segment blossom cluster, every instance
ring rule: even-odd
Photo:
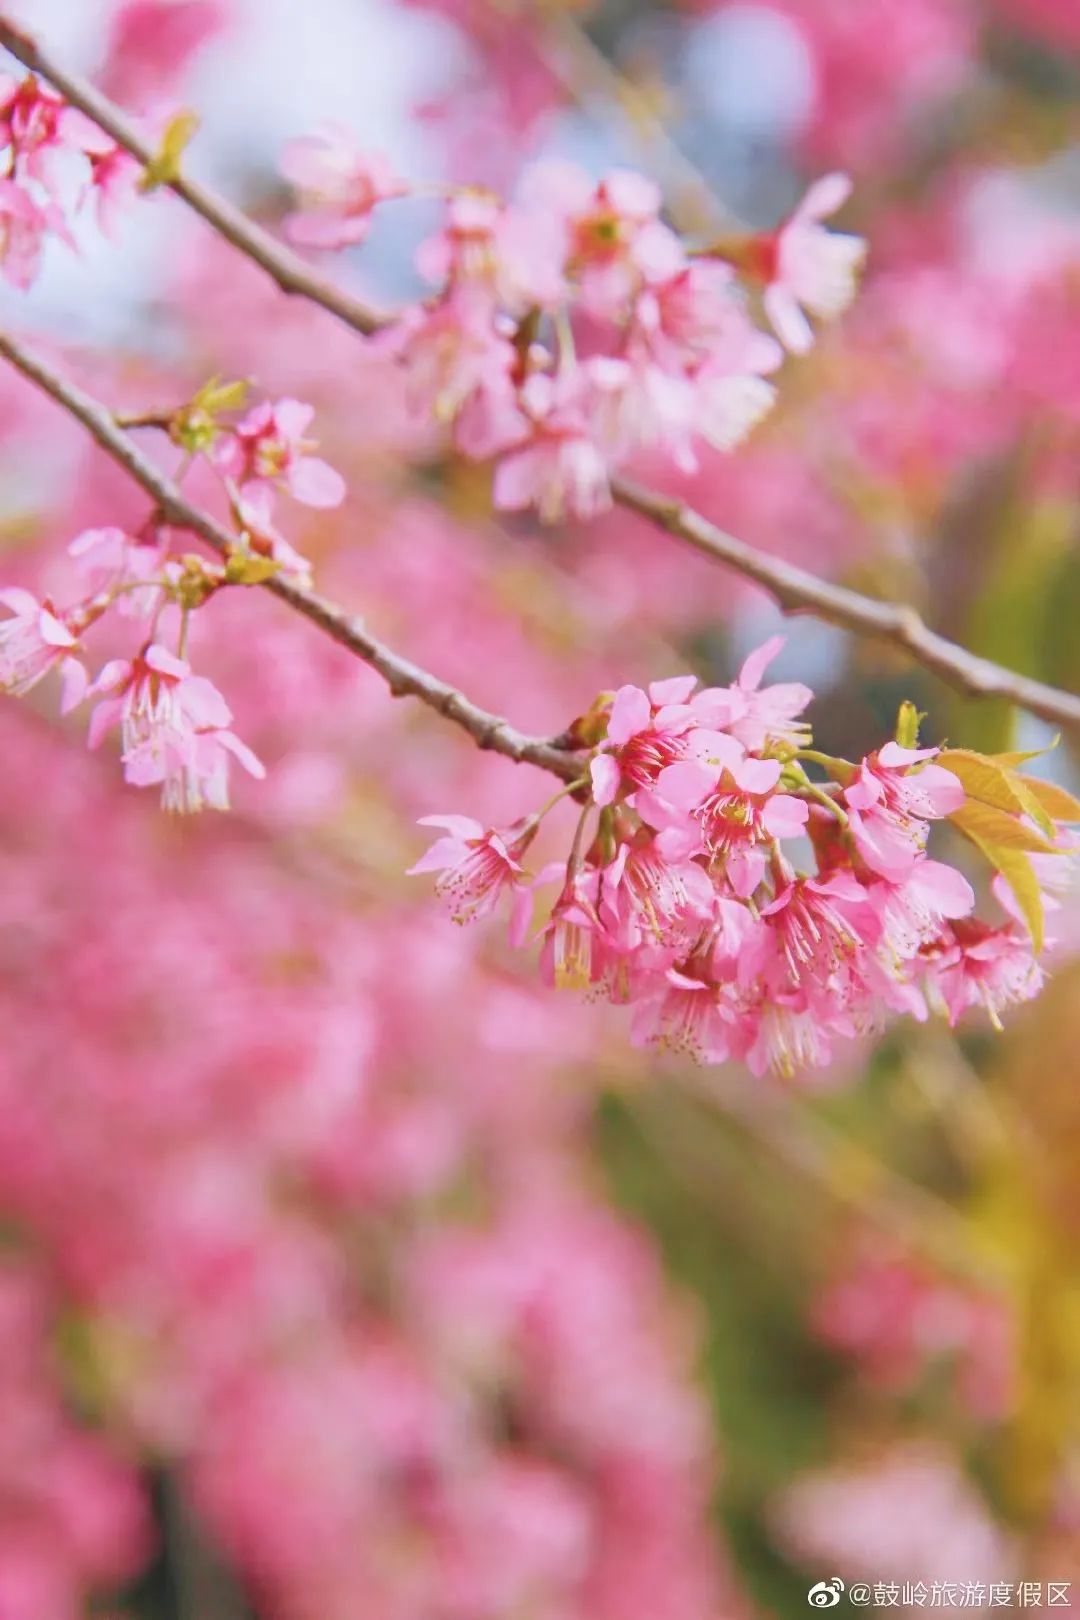
[[[561,886],[542,931],[542,969],[548,982],[633,1007],[634,1040],[682,1051],[710,1064],[732,1058],[786,1076],[829,1062],[835,1040],[875,1031],[889,1012],[925,1019],[933,1007],[955,1022],[971,1007],[983,1007],[996,1024],[1003,1009],[1038,993],[1041,913],[1071,844],[1063,828],[1017,789],[1017,814],[985,806],[972,838],[990,854],[989,825],[1012,851],[1009,882],[993,880],[1007,917],[996,925],[973,916],[976,894],[962,871],[926,852],[931,825],[954,816],[961,831],[969,798],[959,775],[938,760],[939,749],[914,747],[913,717],[902,710],[899,735],[856,763],[826,757],[813,749],[802,715],[812,693],[800,683],[761,684],[782,643],[776,637],[747,658],[734,685],[699,689],[692,675],[621,688],[582,724],[600,722],[605,731],[575,792],[583,802],[571,853],[533,878],[522,864],[545,812],[495,830],[459,817],[425,817],[446,830],[413,870],[441,872],[437,886],[461,923],[488,912],[505,891],[513,893],[512,941],[526,937],[535,885],[557,878]],[[1014,858],[1026,846],[1039,893],[1037,915]],[[1080,805],[1062,793],[1054,805],[1068,820],[1080,816]],[[812,780],[805,765],[825,764],[833,779]],[[1049,839],[1032,825],[1029,809],[1049,825]],[[798,866],[800,844],[814,857],[809,870]]]
[[[25,291],[37,277],[45,240],[51,235],[75,247],[67,216],[92,201],[100,229],[110,233],[117,213],[134,193],[140,171],[138,163],[96,125],[31,73],[20,80],[0,74],[0,272],[14,286]]]
[[[18,586],[0,590],[0,689],[24,696],[56,669],[61,679],[61,713],[90,701],[89,746],[95,749],[114,726],[121,730],[124,777],[133,786],[160,786],[163,806],[171,810],[228,809],[228,771],[233,760],[255,778],[265,775],[260,759],[232,732],[232,711],[214,683],[193,671],[186,652],[191,614],[225,586],[255,583],[282,569],[302,578],[309,566],[274,526],[274,505],[281,490],[312,508],[335,507],[346,489],[338,472],[313,453],[316,444],[306,436],[314,408],[295,399],[259,403],[229,426],[220,419],[223,407],[238,398],[236,385],[209,385],[167,425],[188,458],[200,452],[219,476],[231,506],[236,529],[236,549],[222,566],[173,551],[172,530],[154,519],[136,536],[115,527],[85,530],[68,547],[87,594],[63,608]],[[138,630],[139,641],[130,657],[108,659],[91,679],[85,661],[84,633],[110,613]],[[166,631],[174,631],[175,646],[166,645]]]
[[[661,191],[651,180],[629,170],[614,170],[596,182],[574,164],[546,160],[527,172],[512,203],[477,187],[450,190],[441,227],[419,249],[417,267],[436,292],[400,311],[376,341],[400,361],[410,398],[420,417],[450,426],[457,449],[474,459],[496,458],[494,502],[503,511],[536,508],[544,520],[593,517],[611,504],[611,472],[638,451],[660,452],[683,470],[695,469],[700,441],[725,452],[737,445],[772,406],[783,348],[802,354],[814,343],[808,314],[831,320],[851,303],[865,245],[860,237],[828,231],[821,222],[845,203],[851,186],[837,173],[816,182],[792,215],[774,231],[695,247],[664,220]],[[362,239],[377,203],[409,192],[383,158],[365,153],[336,125],[287,149],[284,173],[301,187],[303,207],[290,221],[294,240],[318,247],[342,246]],[[754,321],[759,306],[777,337]]]
[[[221,821],[191,839],[169,838],[92,763],[11,705],[0,716],[13,785],[0,804],[0,867],[6,899],[0,955],[0,1011],[10,1032],[0,1064],[0,1371],[6,1420],[0,1435],[0,1614],[44,1620],[90,1612],[153,1559],[149,1469],[175,1492],[193,1536],[221,1550],[253,1613],[277,1620],[355,1620],[358,1591],[370,1620],[449,1615],[491,1620],[527,1613],[577,1620],[692,1620],[744,1612],[709,1527],[708,1409],[691,1384],[692,1320],[670,1294],[648,1237],[602,1201],[583,1172],[584,1091],[559,1083],[571,1064],[581,1073],[594,1039],[571,1007],[553,1030],[542,991],[487,970],[458,931],[432,930],[424,908],[383,907],[377,931],[341,901],[340,880],[300,871],[254,817],[242,839]],[[423,987],[425,1018],[398,967],[406,959]],[[334,721],[346,734],[351,706],[338,702]],[[232,612],[258,612],[252,598],[234,598]]]

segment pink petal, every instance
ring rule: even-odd
[[[653,706],[659,709],[669,704],[686,704],[697,683],[697,678],[691,675],[670,678],[652,682],[648,689],[648,695]]]
[[[0,603],[9,608],[16,617],[25,618],[33,618],[41,611],[39,602],[30,592],[18,587],[8,587],[0,590]]]
[[[930,896],[935,908],[942,916],[953,919],[968,915],[975,906],[975,894],[969,882],[960,872],[947,864],[929,859],[925,859],[918,863],[909,880],[912,885],[923,889]]]
[[[527,509],[539,493],[542,466],[531,452],[527,449],[506,455],[501,459],[496,469],[493,485],[493,503],[498,510],[515,511]]]
[[[419,818],[417,825],[439,827],[448,831],[456,838],[467,842],[482,839],[485,832],[483,825],[474,819],[454,814],[437,814]]]
[[[812,349],[814,341],[813,330],[794,297],[785,287],[775,283],[766,288],[763,301],[770,321],[787,349],[794,354],[805,354]]]
[[[739,766],[745,757],[745,749],[739,741],[725,732],[703,727],[689,733],[687,743],[689,757],[697,762],[713,766],[717,770],[724,768],[732,770]]]
[[[961,781],[948,769],[933,764],[922,768],[915,779],[920,792],[926,795],[934,812],[939,816],[948,816],[965,804],[966,794]]]
[[[611,804],[617,795],[622,775],[617,764],[610,754],[602,753],[595,756],[590,764],[590,773],[594,803],[601,807]]]
[[[762,823],[771,836],[781,838],[799,836],[805,827],[809,817],[809,807],[804,801],[789,795],[780,794],[767,801],[762,813]]]
[[[160,673],[180,679],[187,677],[190,672],[190,666],[184,661],[156,642],[148,648],[144,655],[144,662],[152,669]]]
[[[744,691],[756,691],[768,666],[780,652],[786,643],[785,636],[777,635],[767,640],[746,658],[740,670],[737,680],[738,687]]]
[[[262,781],[266,776],[266,769],[258,757],[243,741],[230,731],[226,730],[215,733],[216,740],[221,746],[234,756],[240,765],[254,778]]]
[[[891,769],[907,767],[920,761],[934,757],[938,752],[938,748],[920,749],[906,748],[891,740],[878,751],[878,760],[881,765]]]
[[[433,871],[440,871],[458,864],[467,851],[460,840],[452,837],[445,837],[436,840],[414,865],[407,869],[406,875],[419,875]]]
[[[48,609],[42,607],[39,618],[39,632],[43,641],[49,646],[58,647],[72,647],[76,645],[76,639],[62,622],[55,617]]]
[[[315,414],[314,405],[289,397],[284,397],[276,402],[271,408],[273,422],[281,436],[289,441],[294,442],[302,437],[312,422]]]
[[[61,714],[67,714],[80,703],[86,694],[88,685],[88,677],[84,665],[76,658],[64,658],[59,667],[61,682],[61,695],[60,710]]]
[[[748,758],[729,768],[736,783],[744,792],[758,794],[771,792],[776,785],[782,772],[780,760]]]
[[[511,906],[511,912],[508,933],[509,943],[516,949],[524,944],[532,918],[533,908],[533,891],[529,885],[519,885],[514,888]]]
[[[656,794],[675,809],[689,810],[697,807],[715,787],[717,776],[716,771],[695,761],[688,760],[676,762],[665,767],[660,773],[656,783]]]
[[[801,220],[819,220],[830,216],[839,210],[852,194],[852,181],[845,173],[834,172],[819,179],[811,185],[792,217]]]
[[[339,506],[345,498],[347,486],[342,475],[320,458],[302,457],[293,467],[287,479],[288,490],[298,501],[317,509],[329,509]]]
[[[648,726],[651,716],[651,706],[647,695],[641,688],[631,685],[625,685],[617,691],[613,702],[608,725],[608,739],[617,745],[623,744]]]
[[[123,700],[118,698],[104,700],[92,711],[89,722],[87,744],[90,749],[96,749],[108,731],[121,720],[124,708]]]
[[[132,672],[132,664],[126,660],[115,659],[107,662],[99,672],[88,689],[88,695],[93,696],[100,692],[114,689],[125,684],[130,680]]]
[[[759,885],[765,872],[766,862],[765,852],[760,849],[743,850],[734,849],[729,857],[727,868],[727,875],[735,895],[742,899],[748,898]]]
[[[215,730],[226,727],[232,719],[232,713],[222,695],[209,679],[199,676],[189,676],[182,684],[179,693],[182,711],[196,730]]]

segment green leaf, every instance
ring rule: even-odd
[[[970,799],[947,819],[973,842],[981,847],[985,844],[1032,853],[1062,853],[1040,833],[1028,827],[1014,815],[996,806]]]
[[[189,110],[182,110],[171,118],[164,130],[157,152],[145,166],[139,185],[140,191],[147,193],[162,186],[173,184],[179,178],[181,157],[199,127],[199,120],[196,114]]]
[[[1016,815],[1027,815],[1049,837],[1053,837],[1055,831],[1052,819],[1032,789],[1030,782],[996,757],[965,749],[946,749],[938,757],[939,762],[959,778],[970,800]]]
[[[1037,877],[1028,855],[1022,851],[988,843],[970,833],[968,835],[990,863],[1005,879],[1011,888],[1027,924],[1035,953],[1042,952],[1045,936],[1045,924],[1043,900]]]
[[[1053,782],[1035,778],[1024,778],[1027,788],[1038,801],[1043,809],[1053,820],[1063,822],[1080,822],[1080,801],[1065,789]]]
[[[925,716],[925,712],[920,712],[912,702],[905,700],[899,707],[895,731],[895,739],[898,745],[905,748],[913,749],[917,747],[920,725]]]
[[[1045,748],[1035,750],[1006,752],[996,753],[990,756],[997,763],[1010,767],[1016,767],[1033,759],[1042,757],[1057,747],[1060,741],[1060,734],[1056,734],[1049,745]]]
[[[233,551],[228,558],[225,567],[225,582],[231,585],[256,585],[261,584],[273,577],[280,571],[280,564],[273,559],[242,551]]]
[[[248,380],[242,379],[224,381],[215,375],[192,396],[191,407],[212,414],[240,409],[245,403],[249,386]]]

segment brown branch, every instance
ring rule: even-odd
[[[412,696],[465,730],[481,749],[493,750],[515,761],[531,763],[569,783],[578,780],[583,768],[581,756],[559,746],[557,741],[527,736],[501,717],[476,706],[458,690],[393,651],[367,631],[364,622],[325,597],[276,575],[259,586],[282,600],[379,673],[394,696]],[[223,558],[236,549],[238,539],[206,512],[190,503],[172,481],[147,459],[104,407],[7,334],[0,332],[0,355],[78,421],[106,453],[151,497],[165,520],[196,535]]]
[[[961,691],[978,698],[1002,698],[1054,724],[1080,732],[1080,696],[1050,686],[978,656],[929,628],[914,608],[869,597],[845,587],[829,583],[799,567],[761,552],[719,528],[682,502],[621,478],[612,482],[615,499],[711,559],[729,567],[765,588],[786,614],[808,612],[839,627],[899,646],[918,663]]]
[[[208,188],[179,173],[164,183],[232,246],[263,269],[287,295],[302,297],[323,307],[353,329],[367,336],[387,324],[387,319],[315,271],[306,261],[247,217],[243,212]],[[84,113],[145,167],[153,163],[157,155],[153,146],[118,106],[81,76],[69,72],[49,55],[39,41],[8,18],[0,14],[0,43],[29,69],[47,79],[72,105]]]
[[[728,534],[684,504],[623,479],[613,481],[614,500],[715,560],[751,579],[768,591],[786,613],[810,612],[845,629],[893,644],[956,688],[973,696],[1002,698],[1068,731],[1080,732],[1080,696],[1047,685],[978,656],[930,629],[912,607],[879,600],[825,581],[799,567],[772,558]],[[386,324],[386,319],[312,271],[304,261],[207,188],[178,176],[170,187],[245,256],[257,263],[282,289],[316,303],[353,330],[366,335]],[[0,14],[0,40],[24,65],[39,73],[145,165],[154,158],[153,151],[121,111],[88,82],[62,68],[28,34]]]

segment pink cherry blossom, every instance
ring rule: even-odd
[[[733,686],[722,688],[716,687],[704,688],[694,698],[693,707],[701,724],[723,728],[751,751],[761,750],[769,743],[785,743],[798,748],[809,728],[799,718],[814,695],[803,683],[787,682],[762,688],[761,683],[766,669],[784,647],[785,638],[775,635],[746,657]]]
[[[101,140],[100,132],[83,114],[68,106],[63,97],[31,72],[21,82],[6,76],[0,77],[0,146],[11,149],[15,178],[35,180],[49,193],[55,193],[54,159],[67,149],[80,150],[86,141],[94,144]]]
[[[147,617],[160,598],[160,581],[167,550],[166,544],[157,528],[146,538],[135,537],[114,526],[84,530],[69,543],[68,554],[74,559],[89,591],[95,593],[109,593],[122,584],[126,589],[116,593],[111,609],[121,616]],[[138,586],[142,581],[144,589],[127,587]]]
[[[693,677],[677,677],[672,680],[653,682],[647,691],[628,684],[615,693],[608,718],[606,741],[590,763],[594,801],[602,807],[612,803],[620,791],[653,785],[663,768],[683,756],[693,716],[686,702],[696,683]]]
[[[114,142],[106,140],[100,146],[86,151],[91,173],[83,196],[94,203],[97,226],[106,237],[115,237],[118,218],[135,199],[142,174],[142,166],[131,154]]]
[[[54,668],[60,673],[62,687],[61,711],[66,713],[80,702],[86,690],[87,678],[84,666],[74,654],[79,645],[77,636],[48,600],[43,603],[26,590],[10,587],[0,591],[0,602],[12,615],[0,622],[0,688],[18,696],[28,693]]]
[[[672,851],[702,849],[722,866],[736,896],[745,899],[756,889],[764,874],[770,845],[776,840],[800,836],[810,813],[806,802],[776,790],[782,769],[779,761],[739,758],[729,753],[718,769],[712,764],[689,759],[664,768],[657,778],[655,795],[642,810],[647,820],[660,821],[665,846]]]
[[[408,194],[408,187],[383,155],[364,152],[348,129],[339,124],[327,124],[313,134],[295,139],[285,147],[281,162],[282,173],[301,191],[304,207],[288,219],[288,232],[293,241],[305,247],[335,249],[359,242],[366,236],[374,209],[381,202]]]
[[[768,242],[770,262],[765,275],[764,305],[774,328],[788,349],[801,355],[813,345],[813,332],[803,310],[831,321],[849,307],[855,296],[857,277],[867,247],[862,237],[827,231],[820,222],[839,209],[850,195],[851,183],[844,174],[831,174],[813,184],[793,214]]]
[[[343,501],[347,489],[341,475],[323,460],[311,454],[316,443],[305,436],[314,416],[314,406],[286,397],[275,404],[264,402],[251,409],[234,428],[219,438],[214,449],[214,462],[220,472],[244,489],[253,487],[285,488],[295,499],[315,508],[334,508]]]
[[[469,923],[492,912],[506,888],[519,890],[515,900],[515,931],[524,926],[521,920],[526,902],[531,912],[531,898],[520,859],[531,843],[538,827],[535,818],[527,818],[504,831],[487,829],[472,819],[451,814],[422,817],[420,825],[445,828],[447,836],[438,839],[409,871],[409,876],[437,870],[441,874],[435,890],[448,901],[455,922]]]
[[[662,1047],[704,1063],[718,1061],[727,1055],[728,1046],[725,1028],[718,1004],[718,987],[707,979],[694,977],[669,967],[635,1008],[631,1037],[636,1044]]]
[[[39,205],[22,186],[9,179],[0,179],[0,268],[5,279],[20,291],[26,291],[35,280],[39,270],[44,242],[50,232],[69,240],[62,216],[53,204]]]
[[[607,463],[593,437],[583,409],[580,378],[563,374],[558,379],[537,373],[521,389],[520,401],[528,427],[528,437],[502,454],[495,473],[494,502],[498,509],[516,511],[535,506],[543,522],[559,522],[567,515],[587,520],[610,508],[612,501]]]
[[[868,867],[893,881],[907,876],[925,846],[929,821],[949,815],[964,803],[964,790],[955,775],[941,766],[924,763],[936,756],[937,749],[908,749],[892,741],[863,761],[853,783],[844,790],[855,846]]]
[[[932,984],[944,1003],[951,1023],[955,1025],[969,1008],[983,1008],[996,1028],[1001,1028],[1001,1013],[1012,1005],[1034,998],[1042,987],[1045,974],[1034,956],[1024,929],[1014,924],[995,929],[979,919],[967,918],[951,922],[939,942],[924,949],[932,971]]]
[[[493,325],[489,301],[466,293],[454,292],[432,308],[412,306],[375,342],[396,358],[404,371],[407,398],[421,417],[445,424],[457,424],[468,407],[480,408],[485,419],[480,431],[474,417],[471,424],[477,453],[486,455],[521,435],[525,422],[516,404],[510,377],[518,359],[512,342]]]
[[[221,810],[228,809],[228,769],[230,757],[235,759],[253,776],[261,778],[265,770],[251,750],[228,729],[233,716],[217,688],[207,678],[193,675],[188,664],[159,645],[151,644],[132,661],[114,660],[105,666],[90,687],[89,695],[111,694],[96,705],[90,718],[89,745],[95,749],[112,726],[120,724],[125,779],[135,786],[162,785],[162,805],[169,810],[196,811],[206,806]]]
[[[548,162],[535,166],[524,187],[525,204],[545,208],[563,220],[568,268],[578,283],[583,306],[598,316],[618,317],[643,285],[672,276],[686,262],[680,239],[659,219],[661,198],[656,184],[629,170],[613,170],[595,185],[583,171],[568,163]]]
[[[164,7],[159,0],[123,0],[111,16],[106,58],[100,79],[105,92],[123,105],[141,110],[160,105],[202,47],[227,26],[230,19],[230,0],[172,0]]]

